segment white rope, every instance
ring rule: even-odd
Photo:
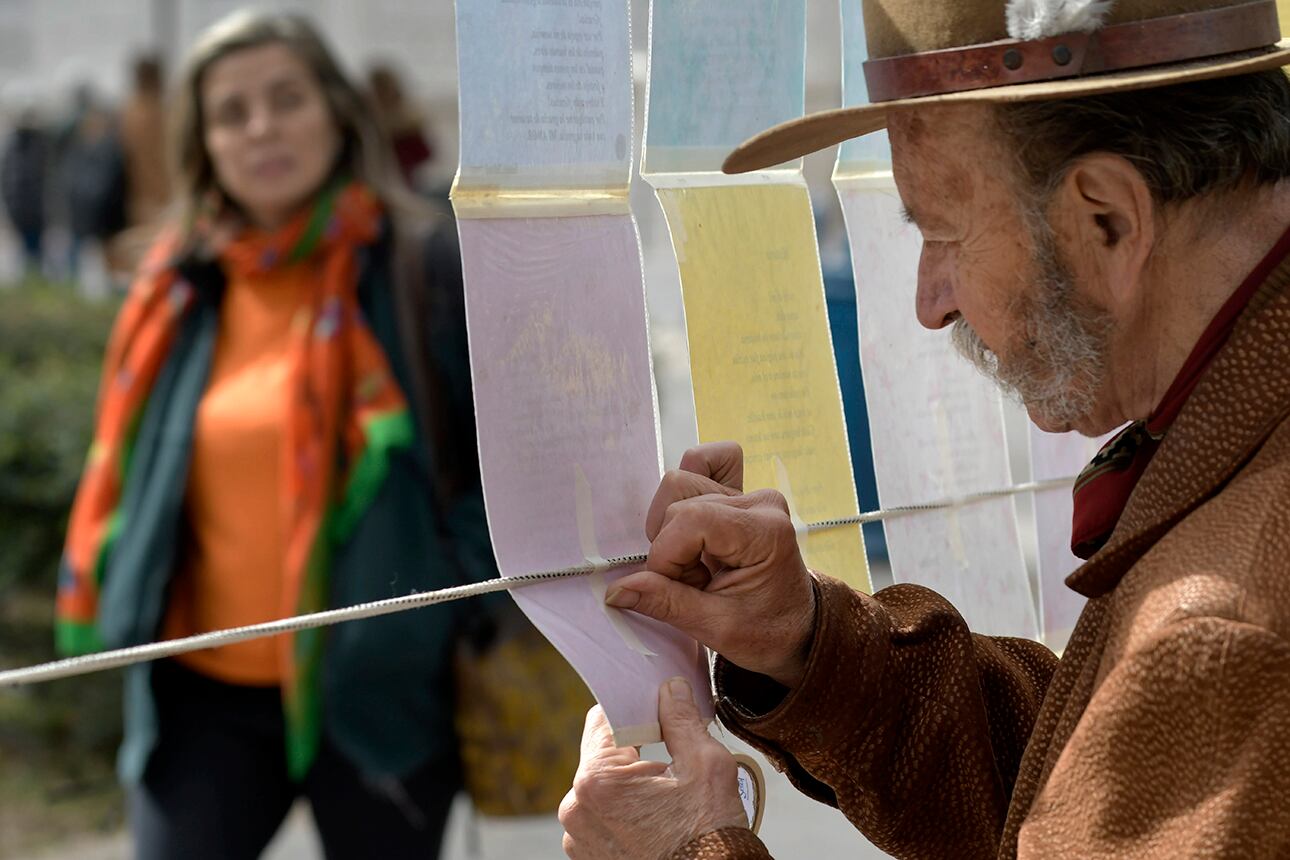
[[[0,671],[0,690],[118,668],[186,653],[276,635],[380,616],[556,580],[586,575],[611,568],[645,563],[647,556],[640,554],[606,559],[604,565],[583,565],[557,570],[505,577],[429,592],[413,594],[257,624],[64,659],[28,667]],[[846,526],[876,522],[930,511],[961,507],[983,501],[1071,485],[1074,477],[1019,484],[1005,489],[975,493],[924,504],[895,507],[844,518],[808,524],[808,531],[815,532]]]

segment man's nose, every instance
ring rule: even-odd
[[[925,254],[920,262],[916,295],[916,314],[921,325],[932,330],[939,330],[953,323],[959,312],[955,301],[952,277],[941,267],[930,264]]]

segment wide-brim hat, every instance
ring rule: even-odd
[[[1055,100],[1152,88],[1256,72],[1290,65],[1290,40],[1282,40],[1276,0],[1006,0],[852,0],[862,2],[869,57],[863,68],[872,104],[825,111],[782,123],[742,143],[726,160],[722,169],[731,174],[766,168],[886,127],[891,110],[918,106]]]

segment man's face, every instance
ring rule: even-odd
[[[1043,429],[1055,432],[1077,429],[1093,435],[1101,429],[1095,417],[1103,387],[1112,319],[1081,290],[1081,277],[1064,256],[1061,245],[1042,213],[1031,211],[1011,180],[1011,165],[994,136],[990,107],[970,106],[904,112],[893,115],[890,128],[895,178],[910,219],[918,226],[924,241],[918,276],[917,313],[921,323],[932,330],[952,326],[952,339],[960,352],[1026,406],[1032,420]]]

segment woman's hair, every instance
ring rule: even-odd
[[[316,29],[301,15],[243,10],[227,16],[206,30],[188,53],[174,98],[172,114],[172,148],[178,200],[183,224],[191,225],[197,214],[215,192],[222,207],[232,204],[218,184],[212,162],[205,145],[205,123],[201,98],[204,75],[216,61],[239,51],[269,44],[287,45],[314,73],[343,141],[336,169],[368,185],[392,216],[426,217],[430,209],[405,188],[367,98],[349,81]]]

